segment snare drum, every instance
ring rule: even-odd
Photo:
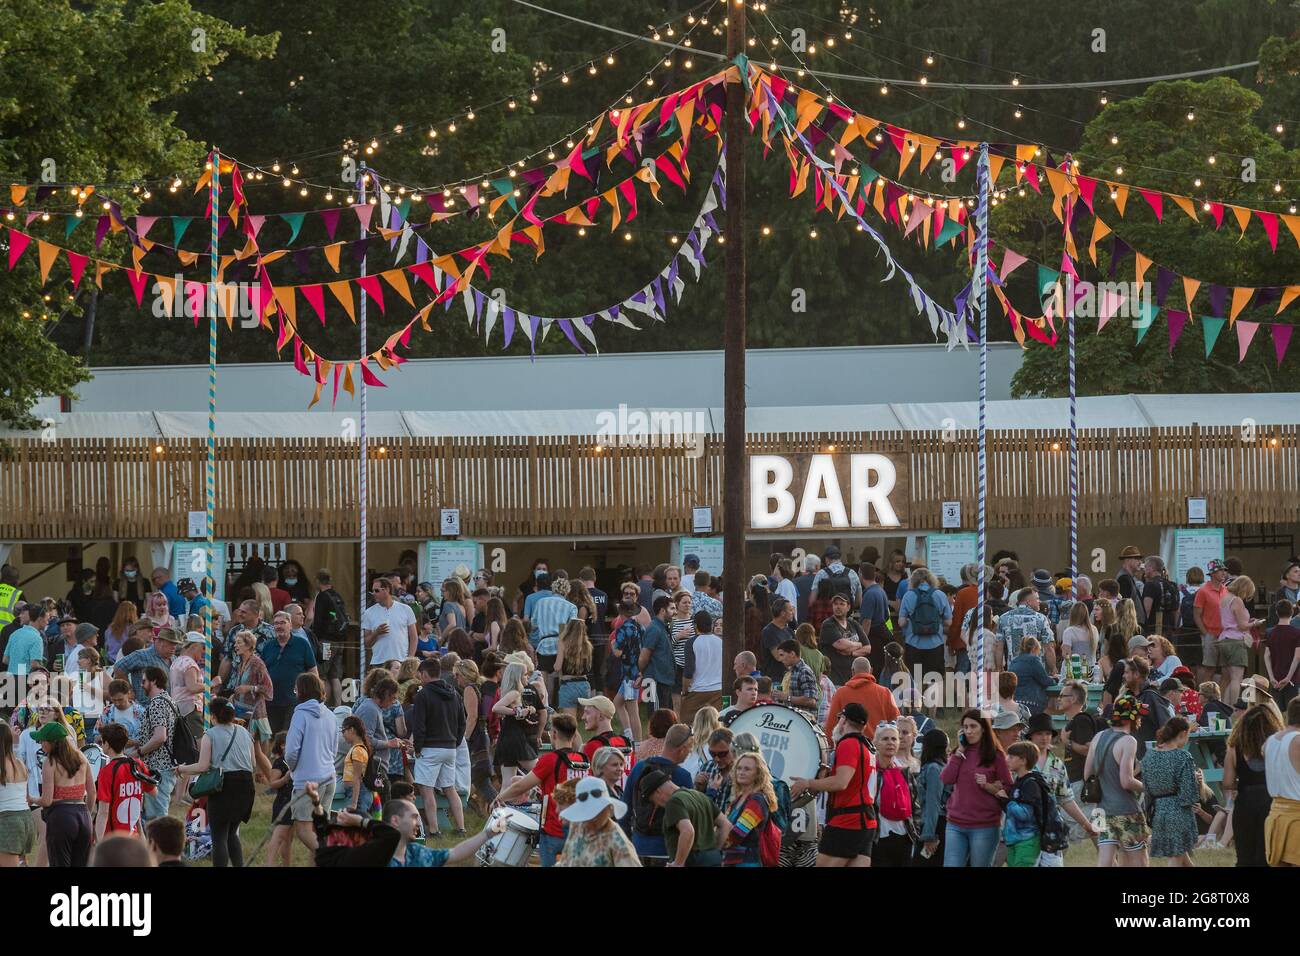
[[[758,740],[760,749],[773,777],[789,782],[795,778],[814,779],[828,766],[831,755],[831,746],[824,732],[809,715],[798,709],[779,704],[764,704],[741,712],[728,724],[733,734],[750,733]]]
[[[475,855],[479,866],[510,867],[526,867],[538,840],[540,827],[537,817],[518,809],[507,807],[500,807],[492,812],[491,820],[503,818],[507,819],[507,828],[502,832],[491,837]]]

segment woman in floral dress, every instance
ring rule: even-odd
[[[1194,865],[1191,854],[1198,837],[1194,811],[1200,797],[1194,758],[1185,748],[1191,726],[1182,717],[1173,717],[1164,724],[1157,733],[1155,748],[1149,749],[1142,761],[1142,778],[1146,793],[1154,799],[1154,813],[1151,820],[1150,856],[1171,858],[1171,865],[1189,867]]]

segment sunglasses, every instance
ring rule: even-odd
[[[594,799],[598,799],[603,795],[601,791],[595,789],[576,793],[576,800],[579,802],[584,802],[589,798]]]
[[[731,753],[730,749],[718,751],[709,750],[709,752],[711,757],[715,759],[723,759],[729,757]]]

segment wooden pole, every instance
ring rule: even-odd
[[[745,232],[745,161],[747,134],[745,115],[745,77],[743,73],[727,85],[725,187],[726,214],[725,245],[726,302],[724,340],[724,489],[723,512],[724,548],[724,592],[723,675],[730,673],[731,661],[744,649],[745,565],[746,540],[745,361],[747,311]],[[727,18],[727,55],[732,62],[745,53],[746,13],[744,0],[730,0]]]

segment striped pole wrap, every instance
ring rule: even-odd
[[[978,489],[977,532],[978,594],[974,620],[977,645],[976,658],[976,706],[983,711],[985,705],[985,645],[983,624],[985,611],[986,521],[987,480],[986,451],[987,346],[988,336],[987,310],[988,238],[988,220],[990,185],[989,176],[988,143],[981,143],[977,172],[978,197],[976,231],[975,296],[979,313],[980,359],[979,364],[978,437]]]
[[[1068,349],[1069,435],[1070,552],[1069,572],[1072,583],[1078,572],[1078,443],[1077,420],[1076,351],[1076,327],[1074,309],[1073,278],[1070,277],[1070,294],[1066,296]],[[1064,211],[1065,231],[1068,238],[1072,224],[1072,217],[1075,207],[1073,190],[1064,197]],[[1066,174],[1073,186],[1073,158],[1067,153],[1066,160]],[[1067,242],[1065,255],[1069,255]]]
[[[367,439],[368,399],[365,375],[361,375],[360,388],[360,453],[359,457],[360,583],[358,606],[358,616],[366,608],[368,588],[368,553],[368,456]],[[359,312],[360,357],[363,362],[367,356],[367,293],[361,288]],[[363,162],[360,166],[360,175],[358,179],[358,202],[363,205],[367,202],[366,191],[367,165]],[[363,681],[366,668],[366,649],[363,631],[360,632],[358,682]],[[367,275],[367,258],[364,253],[360,265],[361,276]],[[367,231],[363,225],[359,235],[364,239]]]
[[[206,640],[203,661],[203,674],[206,682],[210,682],[214,634],[212,601],[215,597],[214,559],[215,461],[215,417],[216,411],[219,233],[220,151],[214,146],[211,153],[210,198],[210,279],[207,292],[207,305],[209,332],[208,363],[209,367],[208,414],[205,478],[206,541],[203,593],[208,603],[203,609],[204,632]],[[202,703],[203,723],[205,730],[210,726],[210,694],[204,692]]]

